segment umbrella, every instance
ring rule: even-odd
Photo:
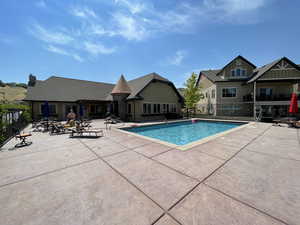
[[[298,108],[297,95],[298,94],[294,93],[293,92],[290,105],[289,109],[289,113],[296,114],[298,112]]]
[[[80,103],[79,112],[80,117],[82,117],[84,113],[83,107]]]
[[[46,101],[43,106],[43,110],[42,111],[43,117],[48,118],[50,114],[49,103]]]

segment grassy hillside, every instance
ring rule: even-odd
[[[5,99],[6,101],[10,102],[19,101],[24,99],[27,91],[28,90],[22,87],[14,87],[6,86],[4,87],[0,87],[0,101],[3,101],[4,99],[3,100],[4,97],[2,93],[5,93]]]

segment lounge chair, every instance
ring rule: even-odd
[[[281,126],[281,124],[286,124],[290,127],[293,126],[291,125],[297,121],[295,118],[287,117],[285,118],[281,118],[275,119],[273,120],[274,124],[274,126]]]
[[[104,122],[105,120],[105,123],[115,124],[118,123],[123,123],[123,121],[118,117],[111,115],[113,116],[110,116],[106,118],[105,118]]]
[[[76,137],[74,136],[83,137],[99,137],[104,135],[103,130],[101,129],[87,129],[79,126],[75,126],[77,127],[69,130],[71,131],[70,137]]]
[[[294,121],[290,123],[290,126],[296,128],[300,128],[300,120],[296,121]]]

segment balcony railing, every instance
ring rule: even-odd
[[[291,99],[291,94],[287,95],[283,94],[278,94],[280,95],[263,96],[256,96],[256,101],[290,101]],[[250,94],[243,96],[243,101],[246,102],[252,102],[253,100],[253,96]],[[300,94],[298,94],[298,98],[300,101]]]

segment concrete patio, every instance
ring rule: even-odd
[[[88,224],[107,225],[161,225],[240,224],[244,225],[263,224],[300,224],[300,130],[284,127],[277,127],[264,123],[255,123],[239,130],[184,151],[179,150],[131,135],[125,134],[114,129],[105,131],[105,136],[97,139],[79,138],[69,138],[68,134],[51,136],[46,133],[33,133],[31,146],[13,150],[16,140],[12,140],[0,150],[0,224],[7,225],[31,224],[38,225]],[[102,120],[94,121],[94,127],[104,127]]]

